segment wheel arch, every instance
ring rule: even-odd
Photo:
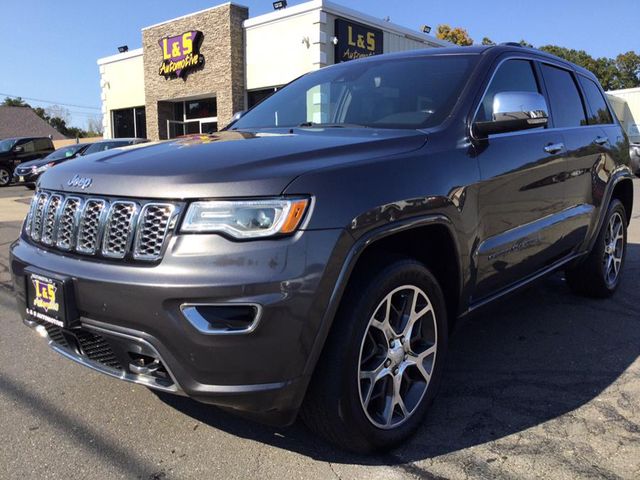
[[[624,207],[627,219],[627,223],[631,222],[634,196],[633,185],[631,178],[623,177],[613,186],[610,202],[614,199],[620,200]]]
[[[354,278],[358,264],[362,265],[372,253],[387,248],[398,240],[405,241],[408,235],[420,234],[420,238],[426,238],[430,234],[437,232],[438,238],[446,239],[448,251],[451,256],[447,257],[454,262],[454,268],[450,269],[453,273],[446,284],[456,287],[449,289],[441,283],[445,297],[449,321],[449,329],[454,326],[460,304],[463,279],[457,237],[451,220],[444,215],[436,214],[392,223],[366,233],[354,243],[344,261],[327,307],[319,330],[305,367],[304,375],[310,379],[326,342],[339,306],[350,281]],[[436,273],[432,271],[433,275],[441,282]],[[439,255],[440,259],[448,258],[443,255]]]

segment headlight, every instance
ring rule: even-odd
[[[47,170],[53,166],[56,165],[52,162],[41,166],[37,168],[35,168],[34,173],[41,173]]]
[[[289,199],[244,200],[234,201],[198,201],[190,204],[181,227],[181,232],[215,232],[224,233],[239,239],[261,238],[282,234],[290,234],[297,229],[309,205],[309,199],[296,198]]]

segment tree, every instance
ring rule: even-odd
[[[465,29],[458,27],[453,28],[446,24],[442,24],[437,27],[436,37],[439,39],[448,41],[457,45],[464,46],[469,46],[473,44],[473,40]]]
[[[59,105],[52,105],[44,109],[47,115],[52,118],[59,118],[63,120],[67,123],[70,121],[70,113],[68,109]]]
[[[103,136],[103,131],[102,116],[95,116],[88,119],[88,125],[87,136]]]
[[[497,44],[488,37],[483,37],[481,44],[487,46],[493,46]]]
[[[640,85],[640,56],[634,51],[631,51],[618,55],[615,60],[615,65],[618,72],[618,78],[619,88],[632,88]]]
[[[21,97],[14,97],[16,98],[9,97],[5,97],[4,101],[2,102],[2,106],[9,106],[26,107],[30,107],[30,105],[25,102]]]

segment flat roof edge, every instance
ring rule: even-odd
[[[141,30],[144,31],[149,29],[167,24],[175,21],[184,19],[196,15],[223,7],[231,5],[249,10],[249,7],[232,1],[230,1],[211,7],[194,12],[170,19],[151,25],[143,27]]]
[[[426,43],[446,47],[456,46],[448,41],[438,39],[434,36],[425,34],[419,31],[390,22],[327,0],[313,0],[311,1],[299,4],[284,9],[271,12],[245,20],[243,24],[244,28],[250,28],[289,17],[306,13],[317,10],[321,10],[339,16],[346,17],[354,21],[367,23],[386,31],[399,34]]]
[[[98,65],[103,65],[109,63],[111,63],[128,59],[143,55],[143,48],[139,48],[122,53],[118,53],[110,56],[100,58],[96,61]]]

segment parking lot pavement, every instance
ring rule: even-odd
[[[509,479],[640,478],[640,181],[635,184],[636,209],[629,236],[629,251],[621,289],[613,299],[598,301],[571,296],[559,273],[464,324],[452,339],[445,378],[439,395],[416,438],[386,456],[362,457],[342,453],[319,441],[300,422],[285,430],[260,426],[185,398],[154,394],[143,387],[120,382],[92,372],[54,354],[35,333],[22,325],[3,276],[0,304],[0,478],[100,479],[111,478],[158,479],[182,478],[355,479],[405,479],[505,478]],[[19,221],[0,222],[0,256],[5,276],[8,243],[18,235]],[[18,187],[0,190],[0,211],[21,210]]]

